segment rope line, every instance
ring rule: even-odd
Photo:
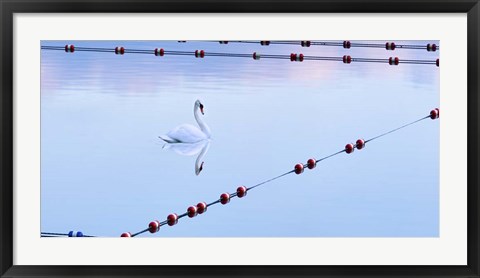
[[[396,48],[405,49],[435,51],[440,49],[440,46],[435,44],[418,45],[404,44],[395,44],[394,42],[376,43],[365,43],[345,41],[203,41],[206,42],[218,42],[221,44],[227,44],[230,42],[234,43],[255,44],[261,44],[262,46],[275,45],[299,45],[303,47],[318,46],[340,46],[347,49],[353,47],[376,48],[383,48],[387,50],[395,50]]]
[[[414,124],[418,122],[431,117],[431,115],[429,115],[409,123],[397,128],[384,133],[374,137],[365,141],[365,143],[369,142],[382,137],[389,134]]]
[[[355,144],[347,144],[344,149],[338,151],[316,160],[312,159],[309,159],[306,164],[296,164],[293,170],[290,170],[284,173],[251,186],[249,187],[242,186],[238,187],[236,192],[230,193],[224,193],[217,199],[207,204],[205,203],[200,203],[195,206],[189,207],[185,213],[178,215],[174,213],[167,216],[167,220],[160,222],[158,220],[150,222],[148,228],[142,230],[133,234],[128,232],[121,235],[121,237],[134,237],[149,231],[152,233],[158,232],[161,226],[167,225],[172,226],[178,223],[178,220],[186,216],[194,217],[205,212],[207,208],[218,203],[227,204],[231,199],[236,197],[241,198],[245,196],[248,191],[268,183],[292,173],[301,174],[305,168],[314,169],[317,163],[345,152],[347,154],[352,153],[354,149],[363,149],[366,143],[370,142],[397,131],[429,118],[433,120],[439,118],[439,109],[436,108],[431,110],[429,115],[423,117],[373,137],[367,140],[358,139]],[[41,232],[42,237],[68,236],[87,237],[94,237],[92,236],[86,236],[78,232],[69,231],[71,232],[69,234]]]
[[[40,233],[46,235],[62,236],[68,236],[68,234],[60,233],[43,232],[42,232]]]
[[[143,54],[159,56],[169,55],[176,56],[192,56],[197,58],[212,57],[244,58],[248,58],[256,60],[265,59],[274,59],[289,60],[293,62],[314,61],[342,61],[347,64],[354,62],[381,63],[386,63],[391,65],[406,64],[427,64],[439,66],[439,59],[433,60],[411,60],[409,59],[403,60],[396,57],[391,57],[382,59],[376,58],[372,58],[352,57],[348,55],[341,57],[315,56],[308,56],[301,53],[291,53],[290,55],[272,54],[262,54],[255,52],[251,54],[243,53],[213,52],[205,52],[204,50],[186,51],[176,51],[160,49],[127,49],[123,47],[107,48],[77,47],[72,45],[68,45],[64,46],[41,46],[41,50],[62,51],[71,53],[76,52],[86,52],[113,53],[118,55],[131,54]]]
[[[247,188],[247,190],[250,190],[257,187],[267,183],[275,180],[286,175],[294,172],[294,170],[292,170],[287,172],[286,172],[273,178],[267,180],[259,183],[250,187]]]
[[[94,236],[88,235],[84,235],[84,234],[80,232],[70,231],[70,233],[63,233],[45,232],[41,232],[41,237],[96,237]]]
[[[146,229],[141,231],[134,234],[132,234],[132,237],[143,233],[149,230],[148,228]]]

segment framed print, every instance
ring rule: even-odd
[[[173,277],[214,276],[317,276],[321,277],[392,276],[421,276],[478,277],[478,137],[478,1],[381,2],[340,1],[335,4],[320,1],[302,2],[262,1],[254,3],[233,2],[109,1],[48,2],[2,1],[2,98],[1,277],[100,276],[158,276]]]

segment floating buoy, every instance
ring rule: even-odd
[[[301,41],[301,46],[304,47],[310,47],[311,45],[311,41]]]
[[[392,65],[398,65],[399,63],[399,58],[397,57],[390,57],[389,60],[389,64]]]
[[[69,52],[72,53],[76,50],[75,49],[74,45],[65,45],[65,52]]]
[[[435,119],[439,118],[439,112],[438,108],[431,110],[430,113],[430,117],[432,120]]]
[[[313,158],[309,158],[311,159],[308,159],[307,163],[307,167],[310,169],[312,169],[316,167],[316,160]]]
[[[387,42],[385,45],[386,50],[395,50],[396,45],[395,44],[394,42]]]
[[[222,195],[221,193],[220,199],[220,203],[224,205],[230,202],[230,194],[228,193],[223,193]]]
[[[352,153],[354,150],[354,145],[350,143],[351,144],[347,144],[345,147],[345,152],[348,154]]]
[[[350,49],[351,46],[351,42],[349,41],[344,41],[343,43],[343,47],[347,49]]]
[[[189,206],[191,207],[188,207],[187,212],[188,217],[192,218],[196,216],[197,216],[198,212],[197,211],[197,207],[193,206]]]
[[[236,192],[238,197],[241,198],[247,195],[247,188],[245,186],[241,186],[237,188]]]
[[[131,233],[129,232],[124,232],[126,233],[122,233],[121,236],[122,237],[132,237]]]
[[[155,233],[159,231],[160,227],[160,222],[157,220],[155,220],[149,223],[149,227],[148,229],[150,233]]]
[[[427,44],[427,51],[431,52],[430,51],[434,52],[438,49],[437,48],[436,44]]]
[[[186,43],[188,41],[178,41],[178,43]]]
[[[123,55],[125,52],[125,48],[123,47],[116,47],[115,50],[115,54],[118,54]]]
[[[365,140],[363,139],[358,139],[356,142],[356,148],[360,150],[364,148],[365,146]]]
[[[197,213],[200,214],[201,214],[207,211],[207,204],[205,202],[202,202],[198,203],[196,207],[197,207]]]
[[[68,237],[83,237],[83,233],[80,231],[71,231],[68,233]]]
[[[294,168],[294,170],[297,175],[302,173],[304,172],[304,168],[303,164],[299,164],[301,163],[297,164],[296,164]]]
[[[174,213],[167,216],[167,224],[170,226],[172,226],[178,223],[178,215]]]
[[[347,55],[344,55],[343,58],[343,63],[349,63],[347,64],[351,63],[352,59],[351,60],[351,56]]]
[[[436,66],[439,67],[439,59],[437,57],[436,62]]]
[[[204,50],[196,50],[195,53],[195,57],[198,58],[204,58],[205,54]]]
[[[256,60],[260,60],[260,54],[257,54],[255,51],[253,54],[253,59]]]
[[[228,41],[219,41],[220,44],[228,44]]]
[[[155,53],[154,51],[155,56],[164,56],[164,49],[162,48],[158,49],[160,48],[155,48]]]
[[[270,41],[260,41],[260,43],[262,46],[266,46],[270,45]]]
[[[304,60],[304,55],[300,53],[301,54],[291,53],[290,56],[290,61],[294,62],[292,61],[303,62]]]
[[[293,53],[291,53],[290,56],[290,61],[292,61],[292,62],[296,60],[297,58],[297,54]]]

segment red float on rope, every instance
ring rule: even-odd
[[[149,232],[151,233],[155,233],[159,231],[160,227],[160,222],[157,220],[155,220],[149,223]]]
[[[155,56],[164,56],[164,50],[163,48],[157,49],[159,48],[155,48],[155,53],[154,51]]]
[[[396,45],[395,44],[394,42],[388,42],[385,44],[385,48],[388,50],[395,50]]]
[[[197,207],[193,206],[189,206],[191,207],[188,207],[187,212],[188,217],[192,218],[196,216],[197,216],[198,212]]]
[[[399,63],[399,58],[397,57],[390,57],[389,60],[389,64],[392,65],[398,65]]]
[[[247,195],[247,188],[245,186],[241,186],[237,188],[236,192],[238,197],[241,198]]]
[[[343,58],[343,63],[347,63],[350,64],[351,62],[352,61],[351,56],[348,55],[344,55]]]
[[[300,53],[301,54],[291,53],[290,56],[290,61],[303,62],[304,60],[304,55]]]
[[[354,145],[350,143],[351,144],[347,144],[345,147],[345,152],[348,154],[352,153],[354,150]]]
[[[311,45],[311,41],[301,41],[301,46],[304,47],[310,47]]]
[[[167,224],[170,226],[172,226],[178,223],[178,215],[174,213],[167,216]]]
[[[343,43],[343,47],[347,49],[350,49],[351,46],[351,42],[349,41],[344,41]]]
[[[256,60],[260,60],[260,54],[257,54],[255,51],[253,54],[253,59]]]
[[[220,44],[228,44],[228,41],[219,41]]]
[[[294,170],[297,175],[302,173],[304,172],[304,168],[303,164],[296,164],[294,168]]]
[[[123,233],[122,232],[121,237],[132,237],[131,233],[129,232],[125,232],[127,233]]]
[[[430,51],[434,52],[438,49],[437,48],[436,44],[427,44],[427,51],[431,52]]]
[[[356,148],[360,150],[364,148],[365,146],[365,140],[363,139],[358,139],[356,142]]]
[[[76,50],[75,49],[74,45],[65,45],[65,52],[69,52],[72,53]]]
[[[201,202],[197,204],[197,213],[200,214],[201,214],[207,211],[207,204],[205,202]]]
[[[221,193],[220,199],[220,203],[224,205],[230,202],[230,194],[228,193],[223,193],[222,195]]]
[[[439,59],[437,57],[436,62],[436,66],[439,67]]]
[[[290,61],[292,61],[292,62],[296,60],[297,58],[297,54],[293,53],[291,53],[290,56]]]
[[[195,57],[198,58],[204,58],[205,54],[204,50],[196,50],[195,53]]]
[[[270,45],[270,41],[260,41],[260,43],[263,47],[263,45],[267,46]]]
[[[430,117],[432,120],[435,119],[439,118],[439,109],[437,108],[430,111]]]
[[[307,164],[307,168],[312,169],[316,167],[316,160],[314,158],[310,158],[309,160],[308,158]]]
[[[123,55],[125,52],[125,48],[123,47],[116,47],[115,50],[115,54],[118,54]]]

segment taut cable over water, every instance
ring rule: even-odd
[[[197,58],[214,57],[241,58],[247,58],[255,60],[266,59],[276,59],[289,60],[292,62],[315,61],[331,61],[342,62],[345,64],[351,64],[352,62],[369,63],[382,63],[396,66],[400,64],[435,65],[439,68],[439,59],[433,60],[414,60],[400,59],[399,57],[377,58],[353,57],[349,55],[337,56],[308,56],[301,53],[279,54],[265,54],[256,52],[250,53],[209,52],[204,50],[186,51],[182,51],[166,50],[162,48],[148,49],[134,49],[126,48],[122,46],[118,46],[114,48],[100,48],[82,47],[71,45],[66,45],[64,46],[42,46],[41,50],[58,51],[64,51],[71,54],[75,52],[88,52],[113,53],[117,55],[132,54],[143,54],[162,57],[166,55],[170,56],[189,56]],[[392,49],[396,49],[394,45]]]

